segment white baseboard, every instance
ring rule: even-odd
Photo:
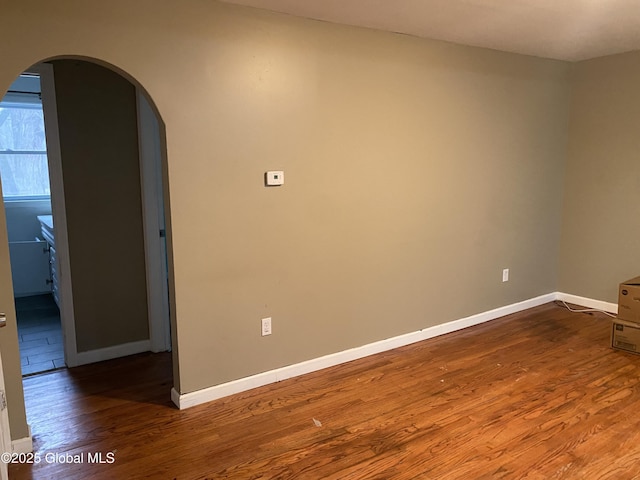
[[[185,394],[179,394],[175,389],[171,389],[171,398],[180,410],[208,402],[247,390],[330,367],[400,347],[479,324],[507,315],[521,311],[553,301],[557,299],[557,294],[551,293],[531,299],[432,327],[380,341],[284,367]]]
[[[18,439],[11,442],[12,446],[12,453],[31,453],[33,450],[33,444],[30,425],[28,428],[29,432],[29,436],[27,437]]]
[[[75,366],[83,365],[122,357],[139,353],[147,352],[151,350],[151,344],[150,340],[144,340],[142,341],[134,342],[83,352],[78,352],[75,358]]]
[[[617,304],[601,301],[564,293],[560,292],[555,293],[556,298],[554,299],[564,301],[568,303],[612,313],[617,314],[618,310],[618,306]]]

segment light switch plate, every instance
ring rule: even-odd
[[[284,184],[284,171],[268,171],[265,175],[265,182],[267,186],[279,186]]]

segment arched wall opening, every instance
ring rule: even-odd
[[[25,72],[47,69],[53,73],[52,81],[42,92],[45,115],[56,116],[56,128],[47,132],[47,149],[52,186],[51,201],[57,254],[53,261],[60,291],[60,308],[64,332],[65,362],[69,367],[147,351],[157,352],[171,350],[171,323],[176,322],[170,314],[173,282],[168,192],[166,178],[167,167],[165,127],[157,108],[147,92],[133,77],[112,65],[93,58],[73,56],[57,56],[26,68]],[[23,438],[24,400],[19,376],[12,370],[7,388],[11,410],[12,438]],[[12,367],[18,350],[14,345],[2,355]],[[177,354],[173,347],[174,382],[177,378]],[[15,312],[8,312],[8,318],[15,317]]]

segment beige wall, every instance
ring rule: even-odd
[[[54,68],[70,259],[77,351],[82,352],[149,339],[145,263],[135,87],[117,73],[92,63],[74,60],[53,61]]]
[[[619,283],[640,274],[640,221],[638,207],[640,200],[640,51],[577,63],[573,72],[570,133],[566,178],[559,286],[562,291],[590,298],[617,303],[617,287]]]
[[[3,6],[0,34],[0,91],[31,63],[59,55],[87,56],[111,63],[140,82],[156,104],[166,126],[175,295],[175,314],[180,379],[175,388],[183,393],[460,318],[556,290],[569,93],[568,64],[299,19],[204,1],[167,2],[49,2],[32,0]],[[271,169],[284,169],[287,184],[279,188],[264,188],[263,173]],[[274,335],[260,337],[260,317],[272,316]],[[511,268],[511,282],[501,283],[501,269]],[[25,29],[39,34],[25,37]]]
[[[18,343],[16,315],[13,295],[5,212],[4,208],[0,208],[0,312],[5,313],[7,318],[7,325],[0,329],[0,353],[3,369],[12,439],[25,438],[30,434],[27,426],[22,383],[21,378],[21,367]],[[4,92],[5,86],[0,87],[0,92]],[[0,183],[0,194],[2,189]]]

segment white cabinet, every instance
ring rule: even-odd
[[[49,246],[49,258],[52,288],[52,292],[55,302],[59,305],[59,287],[57,267],[57,262],[53,221],[53,215],[42,215],[37,217],[41,225],[41,232],[43,237]]]

